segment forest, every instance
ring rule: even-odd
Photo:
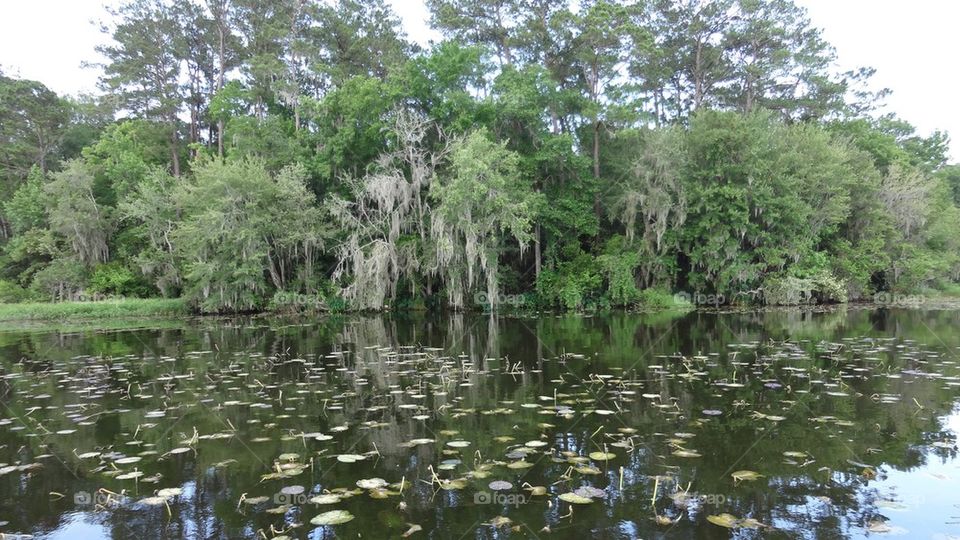
[[[386,0],[127,0],[111,11],[99,49],[100,91],[93,95],[59,96],[41,83],[0,72],[0,300],[5,303],[113,298],[181,298],[199,313],[227,313],[269,310],[499,309],[592,310],[664,306],[701,295],[732,304],[790,304],[868,300],[878,293],[945,294],[960,291],[960,166],[948,164],[948,136],[940,131],[923,137],[910,123],[882,109],[887,90],[872,90],[870,67],[839,73],[834,50],[792,0],[427,0],[432,25],[444,39],[423,47],[406,35]]]

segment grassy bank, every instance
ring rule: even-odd
[[[119,299],[91,302],[30,303],[0,304],[0,321],[71,320],[121,318],[165,317],[182,316],[190,313],[185,301],[178,299]]]

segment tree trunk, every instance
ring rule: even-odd
[[[217,86],[216,91],[218,92],[223,89],[224,85],[225,71],[225,43],[224,22],[221,15],[218,24],[218,56],[219,66],[217,80]],[[222,158],[224,153],[223,137],[224,133],[224,123],[222,119],[218,119],[217,126],[218,157]]]
[[[600,179],[600,167],[599,158],[600,144],[599,139],[600,123],[597,118],[594,123],[593,134],[593,174],[595,179]],[[601,216],[601,208],[600,193],[599,186],[595,194],[594,207],[594,211],[598,218]]]
[[[539,222],[536,223],[535,230],[534,248],[535,266],[535,276],[538,280],[541,270],[541,227]]]
[[[593,129],[593,170],[594,178],[600,178],[600,165],[599,161],[600,145],[599,135],[600,131],[600,123],[599,119],[595,119]]]
[[[222,119],[217,121],[217,135],[218,153],[218,157],[222,158],[224,154],[224,145],[223,141],[224,133],[224,123]]]
[[[171,156],[172,172],[174,176],[179,177],[180,175],[179,146],[179,139],[175,121],[171,128],[170,144],[171,152]]]
[[[702,43],[698,40],[696,48],[694,75],[694,83],[695,87],[694,92],[693,110],[699,109],[703,98],[703,76],[701,63],[702,53]]]

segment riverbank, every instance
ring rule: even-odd
[[[192,314],[187,303],[183,299],[118,299],[112,300],[77,302],[43,303],[22,303],[0,304],[0,322],[14,322],[103,319],[124,318],[152,318],[186,316]]]
[[[154,319],[199,316],[184,299],[133,299],[48,303],[20,303],[0,304],[0,323],[28,323],[35,322],[54,323],[65,321],[82,323],[89,321],[132,319]],[[616,311],[660,313],[658,312],[685,312],[694,310],[722,313],[792,310],[815,311],[825,310],[829,311],[842,307],[857,309],[896,308],[937,310],[948,309],[960,309],[960,297],[949,295],[934,297],[910,297],[912,301],[884,302],[856,302],[837,304],[820,304],[792,306],[695,306],[691,304],[680,304],[654,303],[633,308],[582,312],[587,315]],[[312,313],[302,310],[266,309],[261,312],[246,315],[262,315],[297,316]],[[504,315],[562,313],[550,310],[528,310],[509,308],[500,312]],[[423,310],[386,310],[381,313],[413,313]],[[327,311],[314,311],[313,313],[330,313]]]

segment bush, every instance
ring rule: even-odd
[[[15,303],[22,302],[28,299],[30,295],[28,291],[19,285],[15,283],[5,280],[0,280],[0,303]]]
[[[596,258],[582,254],[572,261],[559,264],[555,270],[543,270],[537,280],[537,291],[540,298],[550,306],[571,310],[583,309],[600,295],[603,283],[603,277],[596,264]]]
[[[38,296],[42,296],[54,301],[61,301],[74,300],[80,298],[87,283],[87,276],[85,268],[77,261],[67,258],[55,259],[50,265],[36,273],[30,287]]]
[[[89,291],[95,295],[139,297],[149,296],[152,291],[150,285],[144,281],[140,274],[117,262],[98,265],[90,278]]]
[[[802,278],[791,276],[781,276],[769,277],[763,281],[763,300],[766,305],[801,305],[823,303],[847,303],[847,284],[828,273],[822,273],[813,277],[807,278]]]
[[[650,288],[639,291],[638,298],[638,302],[641,307],[647,309],[670,309],[681,308],[688,309],[692,307],[691,303],[683,300],[663,289]]]
[[[640,297],[640,292],[637,287],[635,275],[637,269],[640,264],[640,258],[636,249],[632,249],[626,246],[624,237],[617,235],[608,240],[605,247],[604,254],[597,259],[605,274],[607,283],[606,296],[610,304],[617,306],[628,306],[636,302]]]

